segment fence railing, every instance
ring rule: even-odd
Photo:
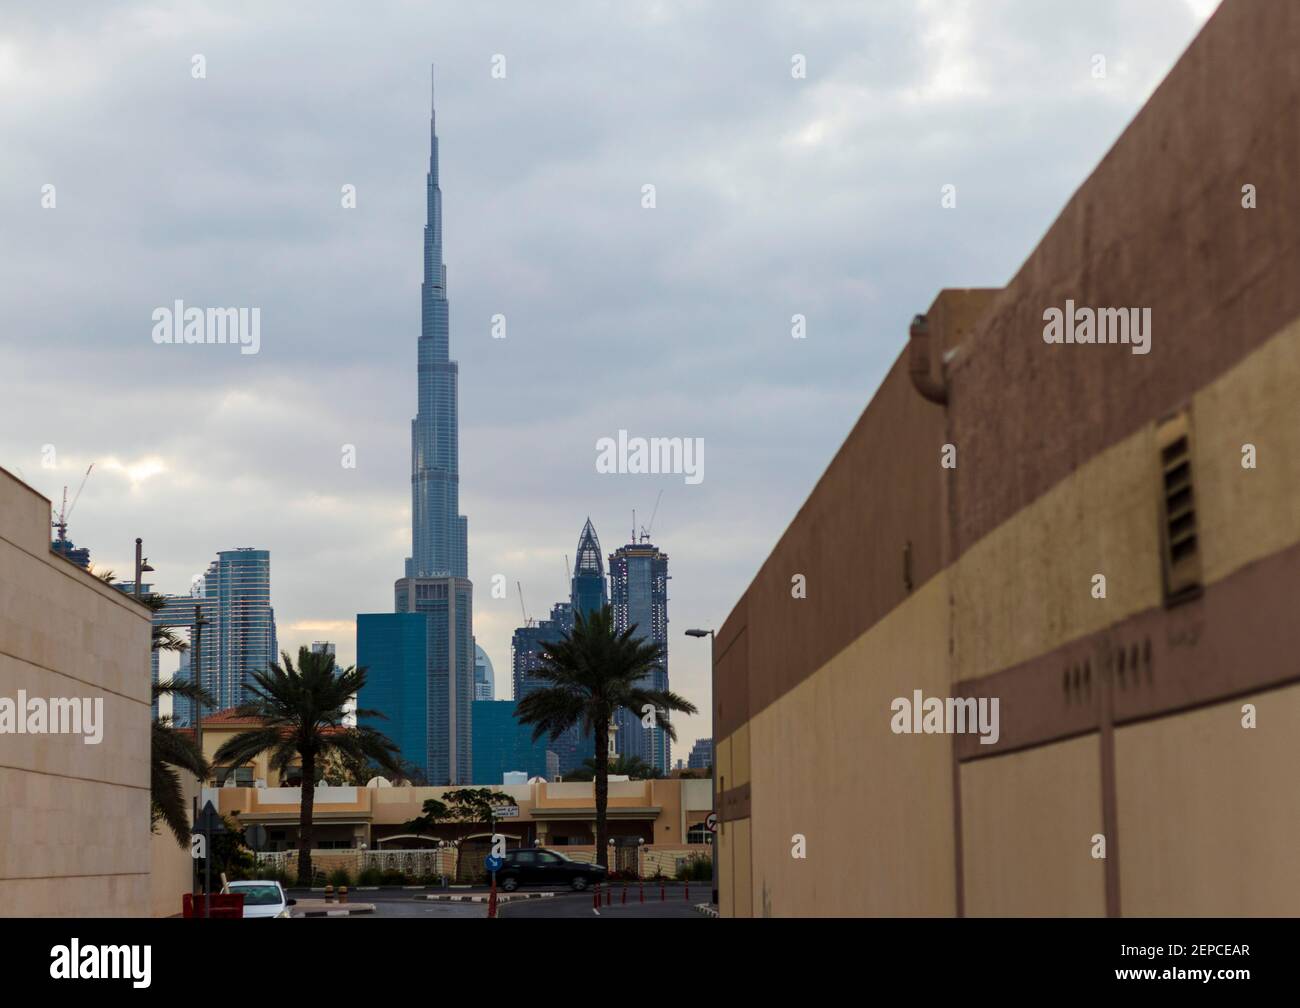
[[[321,849],[310,852],[315,880],[322,883],[333,873],[341,869],[346,871],[355,885],[363,873],[372,869],[381,872],[400,872],[410,884],[419,884],[446,876],[454,881],[457,877],[459,851],[455,848],[396,850]],[[643,846],[639,849],[634,874],[644,878],[664,877],[672,879],[692,860],[709,859],[712,855],[710,845],[673,845],[660,847]],[[280,873],[292,877],[296,875],[298,859],[297,850],[259,853],[256,857],[259,871]],[[593,845],[574,845],[551,848],[573,860],[588,863],[596,862],[595,849]],[[611,868],[617,863],[611,858]]]

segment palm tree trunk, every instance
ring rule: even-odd
[[[595,751],[595,773],[594,777],[595,789],[596,824],[596,862],[603,867],[608,867],[607,833],[608,778],[609,766],[608,741],[597,731]]]
[[[298,867],[299,885],[312,885],[311,855],[313,814],[314,814],[314,782],[315,760],[314,754],[302,754],[302,771],[300,801],[299,848]]]

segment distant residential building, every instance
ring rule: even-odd
[[[253,672],[263,671],[278,660],[278,646],[274,610],[271,604],[270,551],[244,547],[219,552],[204,576],[204,595],[210,603],[203,614],[209,623],[203,629],[198,668],[200,684],[216,699],[217,709],[237,707],[252,698],[246,689]],[[192,604],[194,598],[181,596],[182,604]]]
[[[512,639],[512,680],[515,699],[521,699],[537,687],[546,685],[545,681],[536,676],[536,670],[542,665],[543,643],[559,641],[568,636],[573,628],[573,604],[568,601],[554,604],[549,618],[533,625],[517,628]],[[590,739],[583,739],[580,729],[575,727],[548,744],[557,757],[557,767],[549,774],[549,778],[569,773],[595,753]]]
[[[610,556],[609,579],[615,632],[620,633],[634,626],[636,638],[654,643],[659,649],[659,667],[640,680],[645,689],[668,690],[667,603],[668,556],[648,541],[622,546]],[[616,742],[619,753],[626,757],[637,757],[667,775],[671,769],[670,739],[660,726],[644,727],[640,714],[621,709],[615,716],[618,733]]]
[[[164,605],[152,615],[152,626],[176,628],[189,641],[190,649],[182,653],[175,679],[190,682],[195,668],[199,667],[200,683],[216,701],[216,709],[233,708],[252,699],[246,688],[253,672],[262,671],[278,660],[278,643],[274,612],[270,599],[270,551],[247,547],[219,552],[193,590],[198,594],[164,595]],[[193,702],[183,697],[167,697],[174,725],[187,726],[193,723]],[[160,677],[160,653],[151,652],[151,681],[156,685]],[[134,594],[134,581],[113,582],[113,586],[127,594]],[[141,584],[141,594],[154,594],[153,584]],[[195,632],[196,613],[202,620],[201,635]],[[152,708],[155,717],[164,712],[155,700]]]
[[[503,784],[503,775],[510,771],[523,771],[526,779],[539,776],[553,779],[554,775],[548,762],[553,759],[558,765],[558,755],[548,749],[548,740],[544,737],[536,742],[532,741],[533,726],[520,724],[515,714],[515,702],[511,700],[476,700],[473,705],[473,784],[480,786]]]
[[[152,623],[155,628],[174,628],[190,642],[189,649],[180,653],[178,667],[172,678],[178,682],[192,682],[195,643],[194,625],[197,612],[204,622],[203,631],[205,636],[199,643],[200,652],[207,648],[207,637],[214,622],[212,600],[203,595],[167,595],[163,606],[152,615]],[[169,702],[172,723],[177,726],[189,726],[193,724],[195,704],[185,696],[163,697],[163,702]],[[151,651],[151,680],[156,685],[160,678],[160,651]],[[133,593],[134,583],[121,582],[113,585],[129,594]],[[154,700],[154,717],[164,712],[159,709],[159,701]],[[142,593],[151,594],[152,585],[142,585]]]
[[[65,538],[57,538],[49,544],[52,551],[80,567],[88,571],[90,562],[90,553],[87,547],[77,548],[73,542]]]
[[[702,738],[695,742],[690,752],[687,762],[687,769],[707,769],[713,765],[713,740],[709,738]]]
[[[495,699],[495,682],[494,669],[491,661],[484,650],[476,644],[475,651],[474,701],[489,701]]]
[[[536,676],[536,670],[542,666],[543,643],[559,641],[568,635],[572,628],[572,607],[567,603],[556,603],[552,608],[550,618],[516,629],[512,638],[512,683],[514,698],[521,699],[544,682]]]

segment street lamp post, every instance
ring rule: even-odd
[[[718,894],[719,889],[718,876],[717,829],[711,831],[710,839],[712,860],[711,873],[712,902],[716,907],[719,903]],[[711,789],[714,801],[718,800],[716,778],[717,743],[714,735],[715,729],[711,727],[712,756],[710,758]],[[698,638],[709,637],[711,645],[710,662],[712,674],[714,646],[716,642],[715,634],[712,629],[703,629],[693,628],[685,631],[687,636]],[[719,814],[718,824],[720,827],[721,819]],[[711,726],[713,721],[711,716]]]
[[[147,558],[142,558],[142,539],[138,536],[135,541],[135,565],[134,598],[140,599],[142,591],[142,574],[146,572],[153,572],[154,568],[149,565]]]

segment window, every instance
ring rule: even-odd
[[[233,786],[246,787],[253,787],[255,782],[254,777],[254,767],[242,767],[233,769],[233,779],[231,767],[213,767],[213,777],[218,786],[224,786],[229,778]]]
[[[688,831],[687,842],[690,844],[706,844],[711,842],[711,835],[703,822],[692,824]]]

